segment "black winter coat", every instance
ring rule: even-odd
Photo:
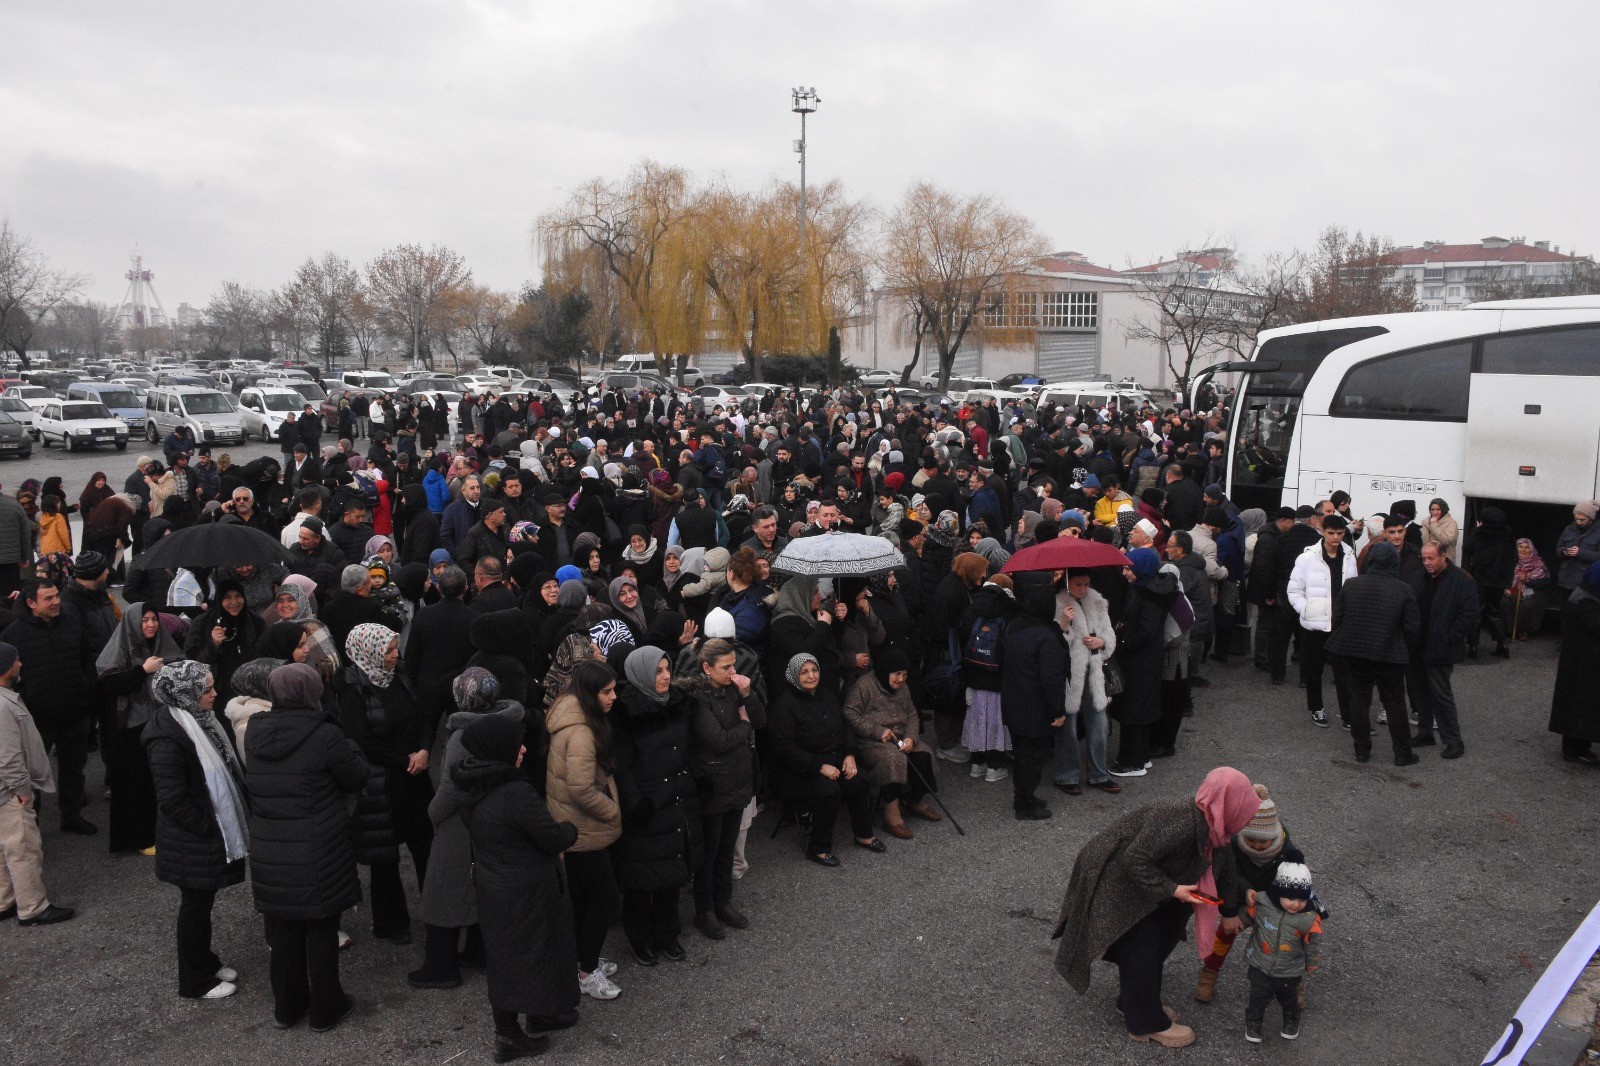
[[[1164,628],[1166,619],[1179,591],[1179,580],[1169,573],[1158,573],[1143,585],[1132,587],[1121,619],[1117,624],[1117,646],[1115,657],[1124,674],[1124,691],[1113,699],[1111,715],[1125,726],[1151,725],[1160,719],[1160,692],[1165,646]]]
[[[246,606],[237,617],[228,615],[219,604],[193,620],[187,634],[184,651],[188,658],[211,666],[218,699],[224,702],[232,698],[231,679],[238,667],[256,656],[256,647],[266,627],[259,614]],[[221,646],[213,643],[210,631],[219,624],[227,631]]]
[[[717,513],[708,506],[689,505],[682,508],[676,516],[680,544],[686,550],[697,547],[712,548],[718,546],[717,529]]]
[[[931,599],[927,604],[923,619],[923,639],[930,652],[936,648],[942,654],[948,646],[950,632],[959,626],[972,600],[972,594],[961,578],[947,568]]]
[[[1561,736],[1600,743],[1600,599],[1580,585],[1571,595],[1561,609],[1560,653],[1557,666],[1548,730]]]
[[[963,653],[979,619],[999,619],[1002,631],[1018,616],[1019,608],[1015,599],[998,586],[985,585],[974,593],[956,628],[956,643],[958,651]],[[995,692],[1001,691],[1001,670],[991,671],[964,665],[961,669],[961,682],[971,689]],[[1002,665],[1004,659],[1002,642]]]
[[[1330,653],[1384,663],[1406,663],[1420,636],[1420,617],[1415,592],[1398,577],[1398,564],[1392,551],[1386,555],[1369,557],[1368,571],[1344,582],[1333,606],[1332,631],[1326,646]]]
[[[87,716],[96,704],[94,661],[101,649],[89,650],[84,640],[81,619],[64,613],[49,624],[27,612],[24,604],[18,617],[0,633],[0,640],[17,647],[23,670],[16,689],[38,722],[47,727]]]
[[[228,863],[203,770],[192,741],[167,707],[157,706],[141,738],[148,755],[156,797],[156,875],[159,880],[183,888],[210,892],[244,881],[244,860]]]
[[[1429,577],[1425,570],[1412,585],[1419,607],[1420,632],[1414,657],[1426,664],[1454,664],[1464,660],[1467,644],[1476,634],[1480,621],[1479,586],[1465,571],[1452,563],[1437,577]]]
[[[356,742],[370,766],[368,781],[354,810],[352,830],[358,863],[375,864],[399,861],[395,805],[397,793],[409,783],[395,778],[406,778],[410,754],[424,748],[420,710],[408,680],[397,673],[389,687],[379,690],[352,665],[343,669],[339,697],[340,719],[346,735]]]
[[[558,856],[576,841],[578,831],[569,823],[554,823],[545,805],[519,768],[468,759],[453,772],[455,783],[466,795],[462,816],[469,828],[473,849],[473,876],[486,955],[488,994],[492,1008],[524,1014],[553,1016],[576,1008],[580,995],[575,975],[577,963],[571,906]]]
[[[307,921],[333,916],[357,904],[361,896],[345,795],[360,792],[368,782],[370,768],[354,741],[347,738],[335,720],[318,709],[275,706],[271,713],[254,716],[246,740],[246,783],[252,802],[250,825],[250,873],[257,911],[286,920]]]
[[[838,699],[821,684],[812,694],[805,694],[785,681],[769,712],[768,746],[774,784],[780,796],[789,801],[807,801],[838,793],[838,783],[823,777],[819,771],[824,764],[839,768],[848,752],[849,736],[848,726]]]
[[[1305,548],[1318,543],[1321,539],[1316,529],[1307,524],[1297,522],[1288,532],[1281,535],[1277,547],[1275,588],[1275,598],[1281,606],[1287,604],[1287,591],[1296,561]]]
[[[402,657],[403,667],[413,682],[422,713],[422,735],[431,739],[437,735],[439,721],[455,710],[450,685],[465,668],[474,651],[470,635],[471,624],[479,616],[461,599],[445,599],[425,607],[414,616]]]
[[[781,683],[789,662],[794,656],[803,652],[811,654],[819,660],[823,674],[822,685],[837,694],[840,686],[840,675],[838,665],[838,643],[834,624],[822,624],[813,617],[803,618],[789,615],[773,621],[768,629],[767,641],[762,660],[764,673],[774,684]]]
[[[754,730],[765,725],[765,708],[753,686],[749,696],[741,696],[733,683],[718,689],[703,676],[687,685],[691,703],[689,722],[692,734],[690,768],[699,790],[704,815],[714,815],[743,809],[754,794],[756,779]],[[739,714],[741,704],[745,707],[749,720],[742,719]]]
[[[1485,508],[1486,520],[1468,533],[1464,563],[1466,569],[1480,586],[1502,593],[1512,585],[1517,559],[1514,536],[1511,529],[1503,522],[1488,521],[1489,512],[1499,510],[1495,508]]]
[[[1006,726],[1015,737],[1042,739],[1053,735],[1053,722],[1066,714],[1065,697],[1069,668],[1069,653],[1059,625],[1020,613],[1007,629],[1004,642],[1004,668],[1001,679],[1001,713]]]
[[[1271,522],[1258,533],[1250,568],[1246,592],[1246,601],[1264,607],[1268,599],[1276,600],[1278,595],[1277,574],[1279,554],[1281,550],[1282,536]]]
[[[679,687],[673,687],[665,704],[656,704],[632,686],[624,684],[611,716],[616,764],[614,778],[623,824],[623,834],[610,848],[620,887],[625,891],[658,891],[686,886],[699,862],[700,836],[700,798],[689,768],[691,701]]]

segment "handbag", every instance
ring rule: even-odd
[[[1105,693],[1109,698],[1122,694],[1125,688],[1125,679],[1123,671],[1118,660],[1113,657],[1105,661],[1102,667]]]

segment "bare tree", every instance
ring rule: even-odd
[[[12,228],[8,220],[0,219],[0,338],[17,356],[25,368],[30,365],[27,353],[36,331],[58,305],[78,293],[86,282],[83,276],[52,268],[42,254],[35,249],[30,240]]]
[[[267,321],[267,299],[261,292],[237,282],[227,281],[208,303],[206,311],[207,318],[217,327],[224,347],[241,357],[258,345]]]
[[[1419,310],[1414,281],[1408,277],[1400,281],[1392,280],[1395,250],[1392,242],[1376,237],[1366,237],[1358,230],[1352,237],[1342,226],[1332,225],[1323,230],[1308,260],[1305,282],[1294,312],[1294,322],[1306,322],[1355,316]]]
[[[368,290],[362,285],[353,296],[346,318],[350,333],[360,355],[363,369],[369,368],[372,353],[377,343],[384,335],[384,318],[375,305]]]
[[[435,325],[434,319],[448,293],[471,281],[471,272],[457,253],[438,244],[428,249],[408,244],[386,250],[367,266],[369,299],[389,320],[396,333],[410,336],[413,365],[418,365],[425,355],[423,339]],[[431,354],[427,354],[427,366],[432,367]]]
[[[1529,265],[1521,264],[1484,268],[1481,279],[1469,279],[1472,285],[1471,294],[1473,301],[1490,301],[1600,294],[1600,270],[1592,259],[1576,259],[1535,274]]]
[[[94,301],[66,301],[57,306],[49,321],[49,334],[51,346],[58,346],[79,354],[104,355],[116,331],[116,311],[106,304]]]
[[[920,311],[939,361],[938,380],[940,388],[946,387],[957,354],[970,331],[985,331],[988,307],[1026,284],[1024,272],[1029,261],[1046,252],[1044,241],[1027,218],[1006,211],[998,201],[985,194],[962,199],[922,182],[912,187],[888,223],[880,266],[888,289],[900,297],[910,314]]]
[[[346,259],[330,251],[317,260],[309,258],[299,267],[293,280],[286,287],[305,314],[309,331],[314,335],[314,348],[326,367],[332,369],[336,360],[348,352],[352,313],[362,288],[361,278]]]
[[[1210,362],[1223,353],[1242,348],[1241,336],[1259,319],[1249,294],[1232,287],[1238,266],[1230,250],[1208,241],[1204,251],[1180,251],[1171,260],[1127,272],[1137,285],[1137,293],[1147,311],[1126,332],[1128,338],[1153,342],[1159,347],[1179,393],[1185,396],[1197,362]]]
[[[1230,313],[1232,329],[1224,330],[1220,339],[1221,347],[1241,359],[1248,359],[1254,351],[1259,334],[1266,329],[1297,322],[1305,285],[1306,255],[1296,251],[1285,254],[1277,253],[1267,256],[1255,270],[1232,269],[1228,272],[1224,283],[1240,295]]]

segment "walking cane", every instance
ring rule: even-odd
[[[932,798],[960,835],[964,836],[965,832],[948,808],[940,798],[937,792],[920,772],[914,761],[909,758],[909,753],[903,753],[906,757],[906,763],[909,770],[916,775],[927,793]]]
[[[1517,628],[1520,622],[1520,604],[1523,593],[1523,589],[1519,586],[1516,591],[1515,595],[1513,621],[1511,632],[1511,640],[1517,640]]]

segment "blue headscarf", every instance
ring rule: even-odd
[[[1135,576],[1134,585],[1140,586],[1145,584],[1156,575],[1160,568],[1161,563],[1159,555],[1153,550],[1148,548],[1139,548],[1128,552],[1127,556]]]
[[[570,564],[566,564],[557,570],[555,576],[558,583],[563,583],[569,580],[582,580],[582,571],[577,567]]]

